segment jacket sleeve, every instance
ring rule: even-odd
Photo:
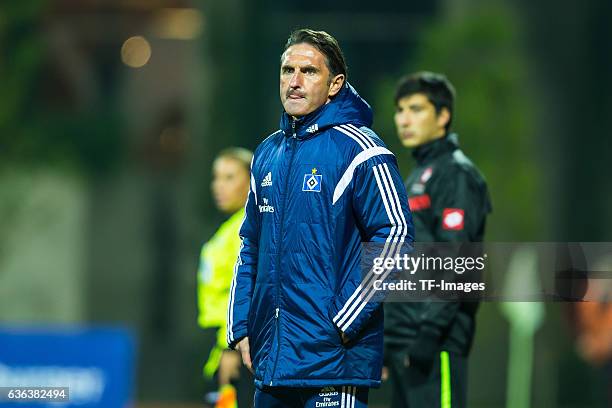
[[[460,169],[453,169],[432,180],[429,193],[431,197],[434,222],[433,229],[433,242],[473,242],[479,231],[482,226],[488,210],[482,203],[488,203],[469,173]],[[432,360],[435,356],[439,349],[442,334],[455,318],[461,303],[455,301],[427,301],[421,316],[421,322],[415,342],[410,353],[411,357],[421,361]],[[457,275],[451,274],[450,280]],[[456,253],[451,255],[460,256]]]
[[[376,156],[361,164],[355,169],[352,202],[353,212],[360,229],[362,242],[389,243],[405,242],[411,245],[414,240],[414,229],[407,201],[407,196],[394,155],[388,154]],[[351,276],[341,288],[331,305],[330,315],[336,327],[351,340],[368,322],[373,314],[381,307],[381,300],[379,296],[373,298],[375,292],[373,285],[375,280],[372,271],[362,275],[361,268],[354,268],[358,276]],[[387,249],[399,247],[391,244]]]
[[[489,209],[486,189],[480,188],[475,178],[466,171],[459,169],[453,169],[432,180],[431,192],[432,208],[434,221],[433,230],[435,242],[475,242]]]
[[[234,348],[236,344],[247,335],[247,323],[255,279],[257,274],[258,254],[260,223],[257,207],[257,193],[253,175],[251,172],[251,184],[246,205],[245,217],[239,231],[241,244],[238,258],[234,267],[234,275],[231,284],[228,303],[227,328],[227,343],[230,348]]]

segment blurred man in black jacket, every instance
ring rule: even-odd
[[[395,101],[396,105],[395,122],[400,140],[405,147],[411,148],[417,165],[406,181],[410,207],[413,213],[416,242],[478,242],[483,240],[486,216],[492,210],[486,183],[480,172],[459,148],[457,135],[448,132],[453,118],[454,89],[444,75],[426,72],[420,72],[401,79],[396,90]],[[467,360],[475,330],[476,302],[447,301],[443,302],[421,302],[389,303],[385,305],[385,340],[386,370],[392,383],[393,393],[392,408],[435,407],[467,407]]]

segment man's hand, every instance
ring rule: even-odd
[[[243,363],[247,368],[250,372],[254,374],[250,354],[250,349],[248,336],[242,339],[236,344],[235,349],[241,353]]]
[[[381,375],[381,380],[386,382],[389,377],[389,371],[387,367],[383,365]]]

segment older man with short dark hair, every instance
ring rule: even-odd
[[[243,362],[254,371],[256,386],[255,407],[367,407],[368,389],[379,385],[382,366],[383,312],[381,302],[374,301],[372,280],[359,269],[363,242],[413,242],[413,228],[406,195],[394,156],[371,129],[372,113],[369,106],[346,81],[347,72],[343,54],[336,40],[326,32],[301,29],[292,33],[281,56],[280,77],[280,98],[284,108],[279,130],[264,140],[256,150],[251,169],[251,186],[241,232],[242,246],[232,286],[228,311],[228,344],[242,353]]]

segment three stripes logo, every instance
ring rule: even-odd
[[[356,402],[357,387],[353,386],[344,386],[340,387],[325,387],[318,392],[318,397],[315,401],[314,407],[319,408],[327,408],[331,407],[344,408],[355,408]]]
[[[311,134],[317,132],[319,128],[318,129],[318,124],[314,124],[308,127],[306,131]]]
[[[388,219],[392,226],[384,247],[379,257],[384,258],[386,257],[393,258],[398,255],[407,236],[408,226],[402,209],[393,178],[386,162],[375,166],[372,169],[378,186]],[[360,284],[333,319],[333,321],[340,330],[345,332],[361,312],[377,291],[374,286],[374,281],[379,280],[384,281],[392,270],[387,270],[381,275],[376,275],[371,269]]]
[[[268,172],[268,173],[264,178],[261,183],[261,187],[267,187],[272,186],[272,176],[271,172]]]

